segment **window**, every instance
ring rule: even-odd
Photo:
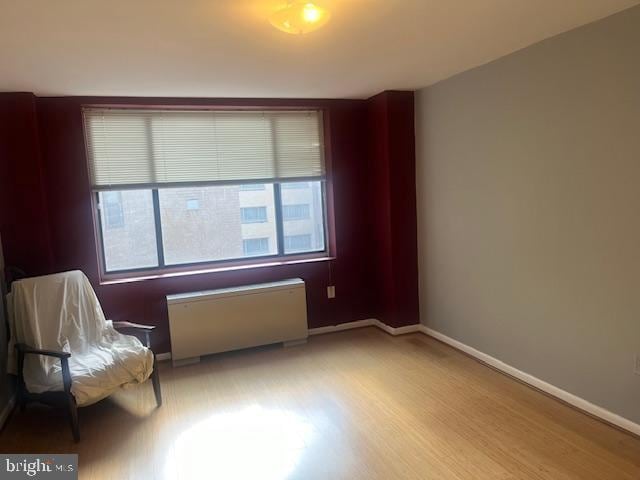
[[[241,207],[241,220],[243,224],[252,223],[262,223],[267,222],[267,209],[264,205],[260,207]]]
[[[282,184],[281,199],[283,206],[283,234],[285,239],[284,254],[290,254],[304,252],[320,252],[325,250],[325,237],[324,198],[322,182],[293,182]],[[294,243],[308,240],[292,240],[293,244],[288,244],[286,238],[294,238],[300,236],[309,237],[308,246]],[[285,185],[300,184],[307,185],[303,188],[284,188]]]
[[[257,256],[264,255],[269,253],[269,238],[263,238],[247,239],[243,240],[243,252],[245,257],[253,256]]]
[[[309,204],[296,204],[292,205],[283,205],[283,220],[302,220],[310,218],[310,208]]]
[[[240,190],[243,191],[260,191],[265,190],[266,187],[265,184],[255,183],[257,184],[245,184],[240,186]]]
[[[122,202],[122,196],[121,192],[104,192],[103,197],[105,224],[106,228],[111,229],[124,227],[124,212]]]
[[[250,258],[326,253],[325,178],[320,115],[319,111],[199,111],[84,108],[84,117],[90,175],[98,209],[97,221],[103,273],[117,273],[242,260]]]
[[[284,189],[302,189],[309,188],[310,186],[309,182],[290,182],[292,183],[287,183],[282,185],[283,190]]]
[[[186,202],[186,206],[187,210],[192,211],[199,210],[200,207],[200,203],[198,199],[188,199]]]
[[[267,221],[267,209],[274,211],[272,186],[269,192],[265,191],[265,202],[269,206],[241,208],[242,200],[239,186],[217,185],[216,186],[163,188],[158,189],[161,232],[165,266],[222,261],[230,259],[239,259],[245,256],[243,240],[248,238],[259,237],[273,238],[272,245],[276,245],[277,230],[273,215],[271,221]],[[185,216],[183,206],[185,198],[201,197],[201,205],[198,211]],[[277,255],[277,250],[267,249],[259,253],[265,255]]]
[[[284,236],[285,244],[285,250],[289,252],[304,251],[308,251],[311,247],[311,242],[312,236],[309,234],[301,234],[297,235]]]
[[[137,269],[158,266],[158,257],[153,203],[151,191],[147,190],[127,190],[115,192],[99,192],[99,205],[104,206],[99,211],[105,268],[109,271]],[[126,215],[127,221],[116,228],[109,226],[109,212],[111,211],[110,200],[117,196],[120,200],[119,204],[122,212],[122,219]]]

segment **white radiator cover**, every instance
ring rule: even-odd
[[[308,332],[305,285],[303,279],[291,279],[282,281],[214,290],[172,295],[166,297],[168,309],[173,362],[188,359],[198,360],[199,356],[209,354],[281,342],[293,342],[307,339]]]

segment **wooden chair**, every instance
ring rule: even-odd
[[[32,402],[39,402],[54,406],[60,406],[68,408],[69,419],[74,441],[78,442],[80,438],[78,417],[76,401],[71,391],[73,381],[69,367],[69,358],[73,354],[65,352],[36,349],[23,344],[16,344],[18,362],[17,387],[17,403],[21,411],[25,410],[27,403]],[[54,357],[60,360],[62,371],[64,390],[59,392],[30,393],[25,386],[23,375],[24,357],[30,354]],[[113,327],[124,333],[129,332],[136,334],[144,334],[146,348],[151,348],[150,335],[156,327],[128,322],[113,322]],[[154,352],[154,366],[151,378],[157,407],[162,406],[162,397],[156,356]]]
[[[71,429],[75,442],[80,441],[80,432],[78,422],[78,404],[72,388],[74,384],[74,371],[69,362],[74,352],[61,351],[43,348],[38,348],[25,344],[19,337],[15,339],[16,362],[15,367],[17,379],[17,404],[23,412],[28,402],[37,402],[64,407],[68,410]],[[60,363],[61,368],[57,374],[62,376],[61,389],[54,384],[40,394],[29,391],[25,377],[25,358],[30,355],[35,355],[57,359]],[[111,322],[113,333],[109,338],[122,333],[118,338],[130,343],[137,343],[132,340],[126,340],[128,334],[138,338],[147,349],[151,350],[151,335],[154,330],[155,326],[126,322]],[[150,376],[152,383],[157,407],[162,406],[162,397],[156,357],[154,352],[153,357],[153,369]],[[103,369],[107,371],[111,368],[120,368],[106,362]],[[96,396],[96,400],[103,398],[115,389],[111,389],[103,396]],[[101,324],[108,328],[109,322],[105,322],[101,315]],[[84,357],[80,356],[77,361],[81,363]],[[138,356],[134,356],[132,361],[137,362]],[[80,282],[87,279],[83,274]],[[149,352],[142,356],[148,359]],[[71,272],[71,274],[76,275],[82,272]],[[146,365],[150,365],[149,359],[145,361]],[[45,372],[45,379],[49,377]],[[140,346],[135,348],[144,348]],[[99,378],[99,374],[95,378]]]

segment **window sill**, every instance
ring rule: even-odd
[[[303,258],[284,260],[270,261],[270,262],[223,266],[221,267],[205,268],[194,270],[166,271],[140,275],[115,278],[108,277],[101,279],[100,285],[108,285],[123,284],[144,281],[148,280],[186,276],[233,271],[279,266],[302,264],[330,261],[337,257],[331,256],[320,256],[322,257]]]

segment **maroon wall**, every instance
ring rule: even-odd
[[[8,266],[18,266],[34,275],[49,272],[52,266],[52,253],[50,247],[46,205],[43,188],[36,111],[36,97],[30,93],[0,93],[0,229],[3,239],[4,255]]]
[[[416,249],[398,252],[404,243],[415,244],[415,196],[414,159],[406,149],[389,164],[390,155],[372,155],[371,142],[378,142],[378,134],[383,134],[394,141],[388,148],[398,148],[404,129],[409,128],[413,143],[413,110],[405,109],[407,96],[388,96],[384,109],[375,112],[376,120],[382,127],[371,130],[369,121],[372,113],[368,102],[357,100],[325,100],[195,99],[80,97],[37,98],[28,94],[19,110],[29,128],[12,144],[11,151],[28,165],[22,170],[8,172],[7,183],[14,204],[33,213],[23,234],[6,228],[9,222],[0,223],[3,240],[21,246],[13,249],[5,248],[7,262],[25,268],[30,274],[77,269],[83,270],[91,280],[109,318],[153,324],[159,326],[155,350],[161,352],[170,350],[165,296],[169,294],[296,277],[302,277],[307,284],[308,320],[311,328],[342,323],[367,318],[378,318],[395,326],[417,322],[417,276],[415,288],[409,288],[404,298],[415,292],[415,300],[401,305],[399,275],[403,270],[394,263],[379,260],[401,255],[403,265]],[[332,261],[160,278],[117,284],[100,284],[82,125],[81,108],[83,104],[195,105],[202,106],[306,106],[326,109],[329,123],[330,185],[332,192],[336,259]],[[408,210],[399,215],[400,203],[389,200],[404,183],[412,183],[413,218]],[[380,195],[369,173],[385,172],[381,186],[384,193]],[[336,299],[326,299],[326,285],[336,285]],[[1,105],[0,118],[13,118],[14,111]],[[18,187],[23,180],[30,182],[28,191]],[[6,160],[0,157],[0,168],[6,169]],[[393,302],[379,302],[378,298],[393,298]],[[7,210],[7,202],[2,202],[0,213]],[[411,283],[415,277],[409,276],[404,282]],[[417,268],[417,258],[413,258],[413,269]],[[390,288],[391,294],[380,295]]]
[[[377,219],[372,220],[375,233],[375,256],[378,260],[379,267],[376,271],[376,282],[379,288],[377,310],[379,319],[394,327],[419,323],[417,252],[417,227],[415,159],[414,108],[413,92],[395,91],[386,91],[367,100],[369,128],[372,136],[368,143],[371,160],[370,176],[371,198]]]

